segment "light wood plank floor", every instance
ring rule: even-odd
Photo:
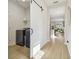
[[[12,46],[9,46],[8,49],[8,59],[31,59],[29,58],[30,56],[30,49],[28,48],[23,47],[16,45]]]
[[[54,42],[53,44],[52,41],[47,43],[42,49],[45,53],[43,57],[41,58],[44,59],[70,59],[69,53],[66,45],[64,45],[64,43],[60,41],[56,40],[55,44]]]

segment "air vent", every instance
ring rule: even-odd
[[[58,3],[58,1],[54,1],[53,3]]]

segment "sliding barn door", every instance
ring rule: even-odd
[[[30,10],[31,8],[31,13],[30,11],[31,15],[30,13],[31,17],[31,22],[30,26],[33,31],[33,33],[32,33],[30,41],[31,41],[31,56],[32,58],[34,54],[39,50],[40,50],[40,43],[42,36],[42,21],[41,10],[37,4],[33,1],[32,0],[31,6]],[[36,0],[36,1],[37,1],[38,0]],[[37,47],[39,48],[36,48]],[[35,50],[34,51],[34,49],[35,49]]]

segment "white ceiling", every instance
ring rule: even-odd
[[[10,0],[12,1],[19,4],[20,5],[25,8],[29,7],[30,5],[30,0],[25,0],[25,2],[24,2],[21,0]]]
[[[52,20],[53,19],[57,19],[64,18],[65,10],[65,8],[66,0],[45,0],[46,3],[48,8],[49,14]]]
[[[47,9],[49,10],[49,14],[51,18],[63,18],[65,13],[65,7],[63,6],[59,7],[56,7]]]
[[[58,6],[63,4],[67,1],[65,0],[45,0],[46,3],[48,7],[53,6],[57,6],[58,4]],[[58,3],[55,3],[56,2]]]

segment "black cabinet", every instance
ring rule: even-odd
[[[25,39],[24,40],[26,47],[30,48],[30,28],[26,28],[24,32],[25,32],[25,36],[24,34]]]
[[[27,28],[23,30],[16,30],[16,44],[21,46],[25,46],[29,48],[30,48],[30,28]]]

